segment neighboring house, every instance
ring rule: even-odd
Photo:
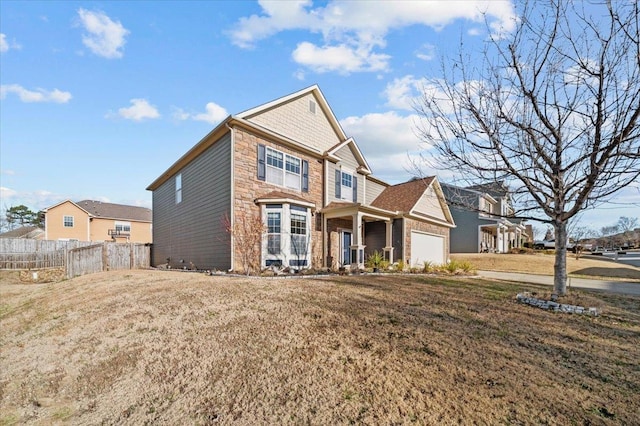
[[[18,228],[0,234],[0,238],[7,238],[30,239],[35,239],[39,240],[44,238],[44,230],[38,227],[39,226],[30,225],[28,226],[22,226]]]
[[[251,217],[261,217],[265,229],[259,262],[262,268],[277,265],[288,267],[318,267],[363,266],[367,255],[375,251],[383,252],[388,260],[421,264],[426,260],[438,263],[447,262],[449,252],[449,229],[455,226],[436,179],[432,178],[392,186],[372,176],[372,171],[354,140],[346,136],[319,88],[313,86],[227,118],[200,141],[151,184],[147,189],[153,192],[154,247],[152,265],[166,264],[176,267],[192,264],[201,269],[241,270],[239,251],[234,238],[225,229],[225,222],[241,221]]]
[[[524,242],[529,240],[525,225],[518,219],[510,218],[514,213],[509,190],[502,182],[492,182],[484,184],[476,185],[464,188],[442,183],[442,187],[448,204],[457,226],[451,233],[451,242],[450,249],[452,253],[506,252],[515,247],[521,247]]]
[[[116,204],[90,200],[85,200],[77,202],[66,200],[44,210],[45,216],[45,239],[51,240],[105,241],[148,243],[152,242],[152,214],[150,209],[142,207]]]

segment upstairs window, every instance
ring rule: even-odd
[[[131,226],[130,222],[116,222],[115,224],[115,228],[116,232],[125,232],[127,233],[131,231]]]
[[[72,216],[64,216],[63,219],[63,226],[66,227],[74,227],[74,217]]]
[[[338,199],[355,202],[357,202],[357,176],[340,170],[336,170],[335,179],[335,197]]]
[[[304,160],[292,155],[287,154],[272,148],[258,145],[258,179],[270,183],[280,186],[299,191],[308,192],[308,161]]]
[[[175,194],[176,200],[176,204],[177,204],[181,203],[182,199],[182,180],[181,173],[176,176],[175,181],[175,189],[176,193]]]

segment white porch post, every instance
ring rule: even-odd
[[[394,247],[393,249],[392,228],[392,221],[390,220],[385,221],[386,232],[385,237],[386,235],[386,244],[383,249],[384,253],[384,257],[389,263],[393,263],[393,253]]]
[[[362,227],[362,212],[358,212],[352,215],[352,244],[350,247],[351,251],[351,255],[352,267],[359,268],[364,268],[364,250],[365,246],[362,244],[363,240]]]

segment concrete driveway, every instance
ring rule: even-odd
[[[600,291],[625,295],[640,296],[640,282],[611,281],[580,278],[568,277],[567,288],[576,288]],[[547,285],[553,286],[553,276],[506,272],[488,271],[477,271],[479,276],[494,279],[524,283],[529,283]]]

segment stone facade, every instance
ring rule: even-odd
[[[450,230],[446,227],[420,221],[409,218],[405,218],[405,231],[404,259],[407,264],[410,264],[411,254],[411,232],[412,230],[425,232],[436,235],[441,235],[445,237],[445,259],[449,259],[449,246]]]
[[[317,211],[323,207],[323,164],[321,160],[299,152],[290,148],[286,145],[269,140],[254,134],[244,129],[237,127],[233,129],[234,139],[233,159],[234,163],[233,172],[233,211],[236,216],[260,215],[260,207],[255,203],[255,199],[265,195],[272,191],[282,191],[303,199],[308,202],[314,204]],[[292,190],[257,179],[257,152],[259,143],[308,161],[309,165],[309,192],[304,192]],[[311,252],[310,257],[312,264],[318,263],[318,259],[322,259],[322,239],[321,227],[318,227],[314,216],[310,225],[311,231]],[[234,269],[238,270],[242,267],[238,262],[238,251],[236,247]]]

